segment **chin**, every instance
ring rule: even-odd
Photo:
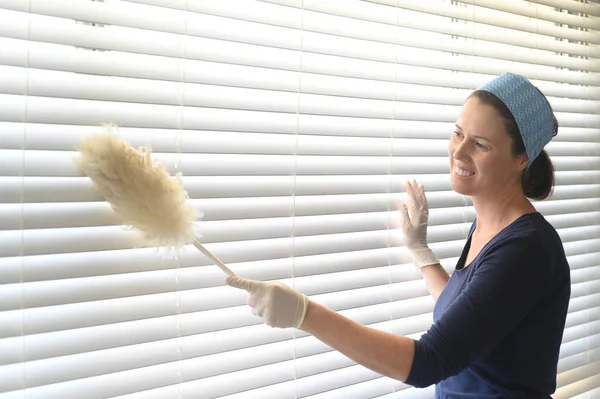
[[[452,177],[451,175],[450,184],[450,185],[453,191],[457,193],[462,195],[471,196],[473,195],[473,191],[471,187],[463,182],[456,181],[456,180],[453,175]]]

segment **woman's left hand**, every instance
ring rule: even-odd
[[[264,323],[272,327],[285,328],[300,328],[304,320],[308,306],[309,299],[303,294],[280,282],[264,282],[246,279],[237,277],[228,277],[225,281],[226,284],[233,287],[246,290],[250,295],[247,301],[248,305],[253,308],[252,312],[263,319]]]

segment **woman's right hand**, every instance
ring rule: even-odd
[[[417,184],[415,180],[405,182],[405,190],[409,197],[407,202],[400,202],[399,209],[401,213],[401,227],[404,234],[404,243],[411,252],[415,266],[420,269],[426,266],[435,265],[441,263],[428,246],[427,239],[427,231],[429,211],[428,210],[428,204],[423,186]]]
[[[404,244],[411,250],[418,249],[427,247],[428,204],[423,185],[418,185],[415,180],[411,181],[406,181],[404,185],[405,190],[408,195],[408,201],[403,201],[398,204],[398,208],[401,214],[401,227],[404,234]]]

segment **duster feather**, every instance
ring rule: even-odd
[[[90,135],[83,140],[77,148],[81,156],[75,159],[78,169],[92,180],[95,190],[107,200],[123,224],[132,226],[141,232],[146,243],[155,246],[179,247],[192,243],[228,275],[235,275],[216,256],[211,253],[194,237],[193,224],[201,215],[186,201],[188,197],[182,185],[180,172],[173,179],[162,164],[152,162],[150,148],[141,147],[137,150],[111,133],[112,126],[108,126],[108,132]]]

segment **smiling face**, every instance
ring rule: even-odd
[[[464,105],[457,120],[454,132],[449,142],[448,148],[451,177],[451,186],[453,190],[460,194],[476,197],[496,198],[514,190],[521,190],[521,180],[522,172],[527,166],[527,159],[526,155],[515,156],[512,149],[513,143],[506,130],[504,118],[491,106],[483,104],[475,97],[470,97]]]

